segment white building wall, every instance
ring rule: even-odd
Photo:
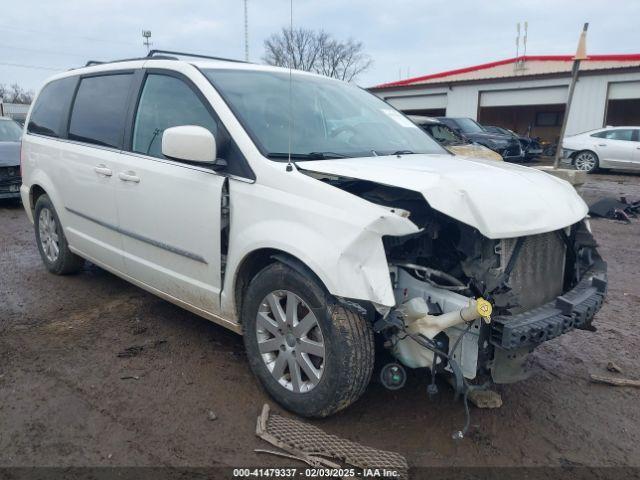
[[[432,95],[436,93],[446,93],[446,115],[454,117],[469,117],[477,120],[480,97],[480,93],[484,91],[541,88],[563,86],[568,89],[570,77],[561,78],[555,78],[478,83],[474,83],[446,86],[425,86],[407,87],[390,90],[374,91],[375,94],[384,99],[391,97],[406,96]],[[580,77],[575,90],[572,106],[568,121],[566,134],[569,135],[601,127],[604,125],[609,83],[640,80],[640,72],[628,72],[630,73],[592,74],[584,74]]]

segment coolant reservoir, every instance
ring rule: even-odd
[[[416,320],[425,316],[428,312],[428,306],[425,300],[421,297],[414,297],[402,304],[398,309],[404,316],[406,321],[408,320],[407,324],[411,323],[411,321]]]

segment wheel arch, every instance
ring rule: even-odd
[[[269,265],[278,262],[282,263],[304,275],[308,276],[315,280],[323,289],[327,293],[329,293],[327,286],[313,269],[297,257],[285,251],[274,248],[259,248],[248,253],[240,262],[235,271],[233,282],[233,296],[236,318],[241,324],[241,315],[243,302],[246,291],[252,279],[263,269]]]
[[[36,183],[37,184],[32,184],[29,190],[29,207],[31,211],[35,211],[35,205],[39,197],[43,195],[47,195],[47,191],[40,185]]]
[[[571,154],[572,164],[575,164],[575,160],[578,155],[585,152],[593,154],[599,162],[599,155],[593,150],[588,148],[584,148],[582,149],[576,150],[575,152]]]

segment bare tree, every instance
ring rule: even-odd
[[[342,42],[335,39],[323,30],[316,31],[302,28],[298,29],[283,28],[281,32],[272,35],[264,41],[265,53],[263,59],[267,64],[313,72],[350,82],[372,66],[372,60],[364,51],[363,44],[352,39]]]
[[[0,84],[0,97],[4,102],[9,103],[29,104],[33,101],[34,92],[30,90],[24,90],[19,84],[15,83],[8,87],[4,84]]]

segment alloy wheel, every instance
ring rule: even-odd
[[[294,293],[284,290],[277,290],[266,295],[260,305],[256,319],[256,334],[261,357],[272,376],[285,388],[296,393],[308,392],[318,385],[324,371],[326,349],[322,333],[317,318],[306,302]]]
[[[40,241],[42,249],[47,259],[52,263],[56,261],[59,255],[59,239],[56,221],[50,209],[45,207],[41,209],[39,216],[38,224]]]
[[[589,172],[595,169],[597,162],[596,158],[594,154],[589,152],[583,152],[576,156],[575,162],[575,166],[577,170],[585,171]]]

